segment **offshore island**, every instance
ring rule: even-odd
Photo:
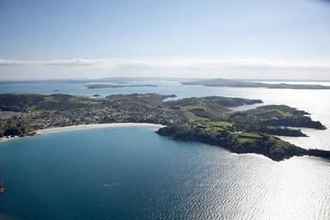
[[[263,155],[275,161],[279,161],[296,156],[313,156],[330,159],[330,151],[314,149],[305,149],[282,140],[277,136],[287,136],[296,137],[307,136],[298,128],[310,128],[322,130],[327,129],[321,122],[312,120],[308,112],[284,105],[266,105],[243,111],[236,111],[232,108],[246,105],[261,104],[263,100],[213,96],[197,98],[171,99],[176,95],[162,95],[151,93],[147,94],[113,95],[102,98],[93,98],[60,94],[49,95],[29,94],[0,94],[0,137],[10,137],[35,135],[37,130],[50,128],[89,124],[120,123],[146,123],[161,124],[165,126],[155,132],[160,135],[183,141],[196,141],[221,147],[235,153],[253,153]]]
[[[254,81],[243,80],[233,79],[225,79],[219,78],[221,79],[216,79],[196,80],[184,82],[181,82],[181,84],[186,85],[196,85],[212,87],[224,87],[245,88],[258,88],[279,89],[292,89],[299,90],[303,89],[314,90],[329,90],[330,86],[323,85],[319,84],[303,84],[305,83],[297,84],[293,84],[282,82],[274,82],[270,83]]]
[[[100,83],[94,83],[92,84],[86,84],[85,86],[89,89],[96,89],[113,88],[128,88],[145,87],[157,87],[157,85],[153,84],[118,84]]]

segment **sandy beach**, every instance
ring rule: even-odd
[[[130,127],[145,127],[155,129],[157,129],[165,126],[164,125],[147,123],[104,123],[102,124],[87,124],[70,126],[62,127],[58,127],[43,129],[37,130],[36,133],[42,135],[40,134],[45,134],[62,132],[80,130],[92,129],[103,128],[111,128]]]
[[[149,128],[155,130],[159,129],[160,128],[165,126],[160,124],[142,123],[104,123],[102,124],[86,124],[70,126],[60,127],[47,128],[45,129],[36,130],[36,134],[39,135],[49,134],[54,133],[64,132],[80,130],[94,129],[103,128],[111,128],[132,127],[140,127]],[[1,139],[0,137],[0,142],[5,142],[16,139],[21,137],[2,137]]]
[[[1,137],[0,139],[0,143],[5,142],[19,138],[20,137]]]

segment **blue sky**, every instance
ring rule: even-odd
[[[165,0],[161,1],[143,0],[138,1],[114,0],[85,1],[71,0],[0,0],[0,79],[78,78],[83,77],[93,78],[115,76],[222,77],[247,78],[279,78],[330,79],[330,1],[322,0],[233,0],[229,1],[213,0]]]

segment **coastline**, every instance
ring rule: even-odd
[[[0,137],[0,144],[6,142],[16,139],[20,138],[18,137]]]
[[[156,130],[160,128],[165,127],[165,125],[148,123],[102,123],[100,124],[85,124],[68,126],[60,127],[54,127],[36,130],[35,136],[36,135],[44,135],[48,134],[65,132],[83,130],[95,129],[104,128],[122,128],[137,127],[150,128],[156,131]],[[20,138],[25,138],[23,137],[1,137],[0,139],[0,143],[6,142]]]

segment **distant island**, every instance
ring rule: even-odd
[[[261,154],[276,161],[280,161],[295,156],[310,155],[330,159],[330,151],[313,149],[307,150],[281,140],[278,136],[290,136],[295,137],[306,136],[301,130],[291,127],[299,127],[325,130],[327,128],[318,121],[313,121],[307,112],[283,105],[268,105],[245,111],[233,111],[232,108],[247,105],[260,104],[263,100],[214,96],[198,98],[186,98],[177,100],[163,101],[175,95],[162,95],[150,93],[146,94],[113,95],[102,98],[92,98],[59,94],[48,95],[28,94],[0,94],[0,137],[8,137],[34,135],[36,130],[57,127],[87,124],[104,123],[118,123],[129,122],[162,124],[166,126],[156,131],[160,135],[170,137],[177,140],[186,141],[197,141],[222,147],[232,152],[239,153],[252,153]]]
[[[112,88],[119,88],[136,87],[157,87],[157,85],[151,84],[102,84],[99,83],[95,84],[86,84],[85,86],[89,89],[95,89]]]
[[[230,87],[251,88],[259,88],[280,89],[302,89],[319,90],[330,89],[330,86],[326,86],[317,84],[300,84],[278,83],[270,83],[256,82],[244,80],[224,79],[210,79],[208,80],[197,80],[185,82],[180,82],[184,85],[200,85],[214,87]]]

